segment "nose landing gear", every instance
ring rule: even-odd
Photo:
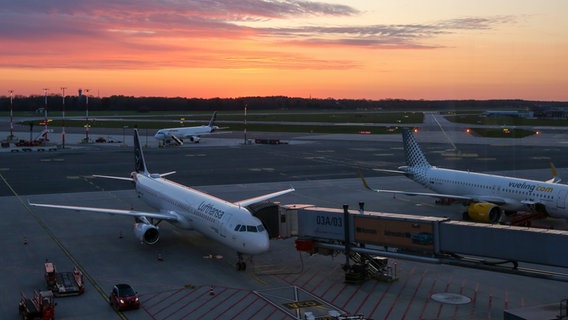
[[[246,271],[246,262],[244,261],[242,253],[238,252],[237,251],[238,259],[238,260],[236,264],[236,269],[239,271]]]

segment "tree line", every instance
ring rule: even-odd
[[[91,111],[134,111],[142,113],[153,111],[180,111],[184,112],[197,111],[242,111],[245,107],[249,110],[347,110],[391,110],[396,111],[411,110],[415,111],[430,110],[454,110],[521,109],[530,110],[534,108],[555,108],[568,106],[568,102],[546,101],[534,101],[513,99],[499,100],[418,100],[392,99],[375,100],[359,99],[318,99],[280,96],[258,97],[220,98],[147,97],[140,97],[117,95],[106,97],[89,97],[87,102],[87,96],[70,95],[65,97],[65,111],[84,111],[87,107]],[[34,112],[47,106],[48,110],[61,110],[63,106],[63,100],[61,95],[51,94],[46,97],[42,95],[20,96],[14,96],[12,102],[13,110],[18,111]],[[11,103],[9,96],[1,96],[0,101],[0,112],[9,111]]]

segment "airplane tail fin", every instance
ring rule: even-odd
[[[404,150],[407,166],[412,167],[429,167],[431,166],[428,162],[425,156],[421,150],[413,134],[409,129],[406,128],[402,130]]]
[[[210,127],[214,127],[214,123],[216,119],[216,117],[217,111],[215,111],[212,116],[209,122],[208,126]]]
[[[135,166],[135,171],[139,173],[143,173],[145,175],[149,175],[149,173],[146,166],[142,149],[138,132],[138,129],[134,129],[134,144]]]

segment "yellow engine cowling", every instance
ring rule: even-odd
[[[477,203],[473,203],[468,206],[467,211],[468,218],[474,221],[488,223],[494,223],[498,222],[501,216],[503,210],[498,206],[494,204],[490,203],[482,202]]]

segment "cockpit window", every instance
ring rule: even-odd
[[[262,232],[266,230],[264,226],[262,224],[257,226],[247,225],[240,225],[240,224],[236,226],[234,230],[238,232]]]

